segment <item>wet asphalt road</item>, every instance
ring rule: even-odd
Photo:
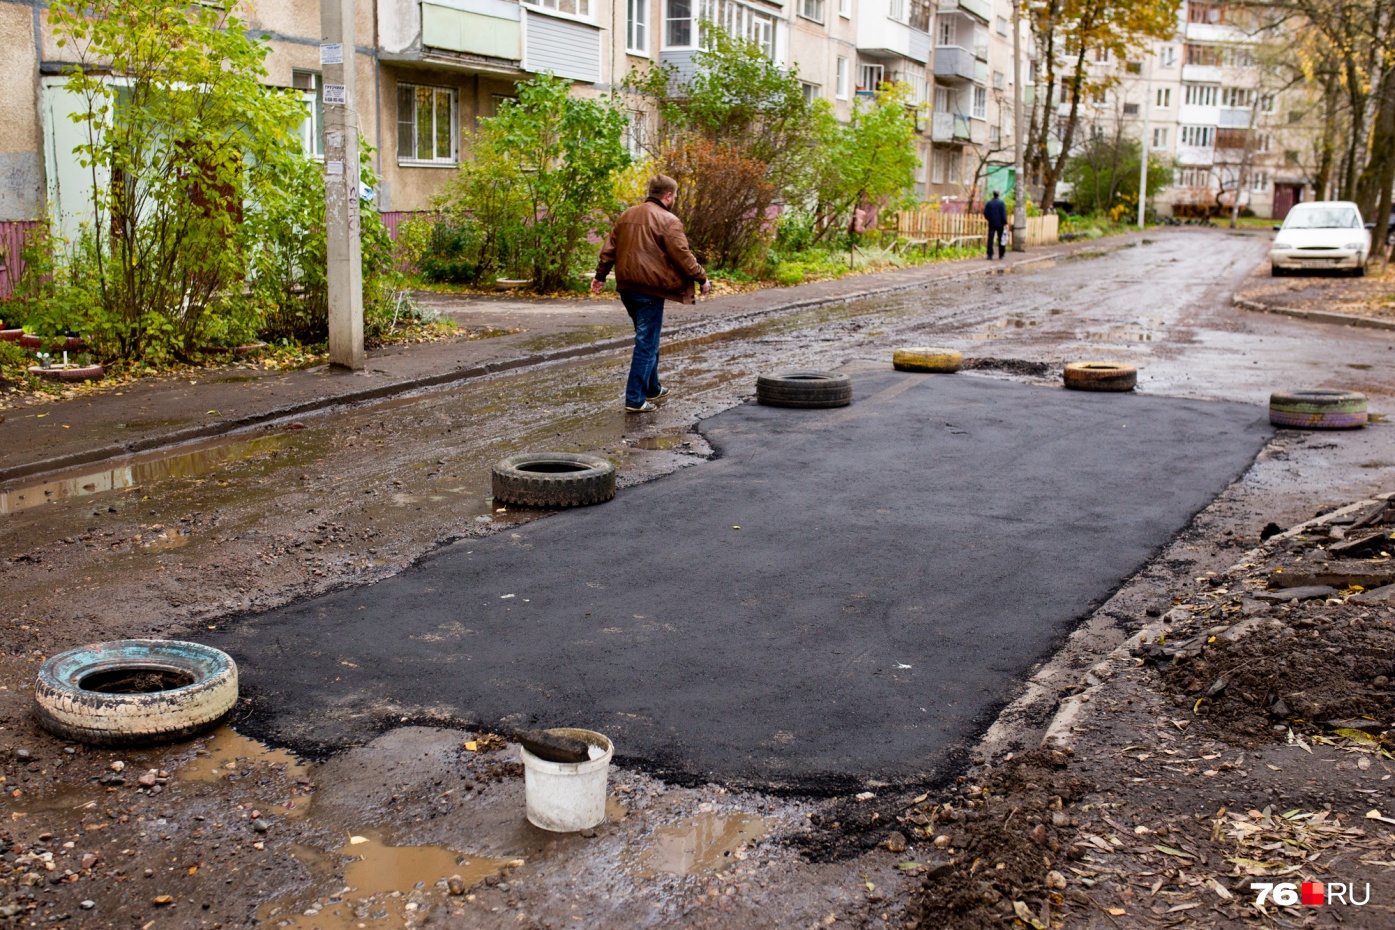
[[[201,639],[233,653],[243,669],[241,687],[256,709],[251,732],[279,744],[318,749],[360,743],[400,718],[448,720],[502,732],[549,726],[584,726],[610,735],[621,759],[671,778],[830,793],[886,783],[926,783],[948,772],[954,749],[965,749],[1009,698],[1019,678],[1246,467],[1272,431],[1259,410],[1243,404],[1076,392],[968,377],[885,372],[860,374],[853,406],[828,412],[742,405],[701,424],[720,458],[623,492],[614,502],[550,517],[506,533],[453,545],[393,579],[241,620]]]

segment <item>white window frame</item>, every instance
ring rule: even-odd
[[[971,112],[972,118],[981,119],[987,119],[987,101],[988,93],[987,88],[978,85],[974,85],[972,95]]]
[[[648,24],[649,0],[626,0],[626,50],[629,54],[650,57]]]
[[[811,103],[822,96],[822,90],[820,85],[805,81],[800,81],[802,91],[806,102]]]
[[[1261,171],[1255,172],[1250,180],[1250,191],[1258,193],[1262,193],[1268,190],[1269,180],[1267,172]]]
[[[1136,103],[1131,103],[1127,102],[1122,105],[1122,115],[1125,117],[1138,117],[1140,112],[1140,105]]]
[[[1180,129],[1180,142],[1184,145],[1200,148],[1214,148],[1215,136],[1215,127],[1208,126],[1183,125]]]
[[[1152,134],[1152,143],[1151,148],[1158,150],[1166,149],[1168,144],[1168,131],[1167,127],[1153,127]]]
[[[1172,46],[1165,46],[1159,50],[1158,58],[1160,67],[1169,68],[1174,67],[1176,63],[1176,48]]]
[[[703,23],[712,23],[721,27],[732,36],[756,43],[774,61],[777,55],[777,16],[773,12],[736,0],[681,0],[689,6],[689,16],[675,18],[670,15],[671,6],[676,0],[664,0],[663,49],[694,49],[706,46],[706,38],[703,34]],[[671,41],[670,25],[675,22],[688,22],[689,40],[686,44]]]
[[[836,98],[842,100],[849,99],[849,59],[837,56],[835,70],[836,79],[835,90]]]
[[[825,0],[799,0],[798,9],[798,15],[803,18],[821,24],[825,23]]]
[[[851,18],[851,0],[839,0],[838,11],[840,16],[844,18]]]
[[[955,18],[944,17],[939,20],[937,32],[937,45],[944,47],[957,47],[957,26]]]
[[[992,83],[994,90],[1005,90],[1005,76],[1003,72],[998,71],[994,71],[992,75]]]
[[[532,7],[563,18],[567,18],[589,23],[594,23],[595,19],[594,12],[591,7],[591,0],[519,0],[523,5]],[[575,7],[575,11],[562,9],[563,4],[569,4]]]
[[[423,167],[452,167],[458,164],[459,146],[459,118],[458,95],[456,88],[402,82],[398,84],[397,143],[397,163],[402,166]],[[416,135],[418,127],[417,110],[417,94],[412,95],[412,117],[410,121],[413,144],[413,156],[401,155],[403,125],[402,102],[404,90],[427,90],[432,92],[433,110],[433,157],[424,159],[420,157],[421,148]],[[447,96],[450,124],[450,150],[447,158],[434,154],[434,143],[438,135],[435,117],[438,94]]]
[[[1275,94],[1262,94],[1260,97],[1260,112],[1266,114],[1272,114],[1275,110]]]
[[[863,91],[875,93],[881,84],[886,81],[885,66],[878,64],[864,64],[859,66],[857,86]]]
[[[642,158],[647,152],[645,145],[646,138],[648,134],[648,116],[643,110],[626,110],[627,121],[625,129],[625,144],[628,152],[635,158]]]
[[[999,35],[1005,36],[1009,35],[1009,25],[1008,21],[1005,17],[999,16],[996,19],[996,29]]]
[[[301,101],[306,106],[306,117],[302,122],[300,129],[300,136],[303,149],[308,158],[319,161],[324,159],[324,135],[322,94],[323,82],[322,72],[294,69],[292,73],[292,85],[299,92]],[[300,86],[303,83],[310,83],[309,87]]]
[[[931,166],[931,183],[938,185],[945,183],[946,170],[948,158],[946,149],[937,148],[932,151]]]
[[[908,13],[908,5],[906,0],[890,0],[888,18],[899,23],[906,24],[909,22]]]
[[[946,183],[953,184],[958,184],[962,183],[963,154],[962,149],[955,149],[947,150],[947,164],[948,170],[946,176]]]
[[[1171,87],[1162,87],[1157,89],[1155,105],[1160,109],[1168,109],[1171,105]]]
[[[1184,104],[1195,106],[1218,106],[1220,85],[1216,84],[1194,83],[1186,83],[1184,87]]]
[[[934,90],[934,105],[933,112],[942,113],[953,113],[953,95],[950,88],[943,86],[936,86]]]

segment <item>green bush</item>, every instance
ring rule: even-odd
[[[472,222],[441,218],[430,223],[426,241],[416,264],[417,271],[425,281],[472,284],[479,280],[482,268],[480,258],[483,237],[478,227]]]
[[[793,286],[803,283],[805,276],[804,267],[798,263],[782,262],[776,266],[772,276],[773,281],[780,286]]]

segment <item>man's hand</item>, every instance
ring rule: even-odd
[[[700,292],[702,295],[706,295],[710,293],[712,289],[711,279],[703,281],[700,288]]]
[[[601,294],[604,289],[604,282],[597,279],[593,278],[590,285],[591,292],[594,294]]]

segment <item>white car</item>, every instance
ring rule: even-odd
[[[1356,203],[1342,201],[1322,201],[1297,204],[1290,210],[1271,247],[1270,253],[1272,274],[1277,277],[1291,270],[1347,269],[1357,276],[1364,275],[1371,248],[1371,238]]]

